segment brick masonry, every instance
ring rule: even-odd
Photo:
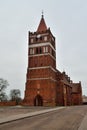
[[[40,23],[36,32],[29,32],[28,43],[29,47],[28,54],[28,65],[26,79],[25,96],[23,102],[24,105],[37,106],[55,106],[60,105],[58,106],[74,105],[78,105],[82,104],[82,91],[81,82],[77,83],[73,83],[70,79],[70,77],[64,72],[60,72],[60,71],[56,69],[56,51],[55,42],[55,38],[52,34],[50,28],[47,28],[43,15],[42,16]]]

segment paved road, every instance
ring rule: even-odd
[[[75,106],[73,107],[69,107],[59,110],[52,112],[37,116],[29,118],[24,119],[9,123],[1,125],[0,126],[0,130],[78,130],[79,127],[87,112],[87,106]]]
[[[16,115],[29,113],[42,110],[48,109],[48,107],[33,107],[23,106],[25,107],[21,106],[13,106],[9,107],[0,107],[0,119],[11,116],[12,115]],[[50,106],[49,109],[51,108]]]

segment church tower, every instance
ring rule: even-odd
[[[28,43],[28,64],[26,80],[26,85],[24,101],[26,105],[35,106],[55,106],[56,104],[56,51],[55,42],[55,38],[51,32],[50,28],[47,28],[43,14],[42,13],[41,19],[39,25],[37,29],[37,31],[33,32],[29,32]]]

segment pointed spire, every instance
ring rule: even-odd
[[[42,10],[42,15],[39,26],[38,27],[37,32],[40,32],[48,30],[47,29],[47,28],[44,18],[43,12]]]

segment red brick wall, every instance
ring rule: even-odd
[[[66,95],[67,99],[67,104],[68,106],[72,105],[72,94],[71,96],[72,88],[69,86],[67,86],[67,97]]]
[[[0,106],[15,106],[16,104],[16,102],[14,101],[10,101],[8,102],[0,102]]]
[[[25,98],[25,102],[26,100],[27,104],[32,105],[34,105],[34,99],[37,95],[38,93],[43,99],[43,105],[47,106],[50,105],[48,106],[53,105],[55,104],[56,94],[56,85],[54,81],[50,80],[37,80],[35,81],[28,81],[26,85]]]
[[[56,63],[54,59],[48,54],[48,55],[41,56],[29,57],[29,66],[28,64],[29,68],[33,67],[37,67],[48,66],[52,66],[54,69],[56,67]]]
[[[52,69],[48,68],[44,68],[42,69],[38,69],[28,70],[27,78],[29,79],[36,78],[51,78],[56,79],[56,73],[54,73],[54,71]]]
[[[82,98],[81,93],[73,93],[72,96],[72,105],[82,105]]]
[[[57,96],[57,100],[56,101],[58,106],[63,106],[64,105],[63,92],[63,86],[61,82],[58,82],[57,85],[57,92],[56,90]]]

